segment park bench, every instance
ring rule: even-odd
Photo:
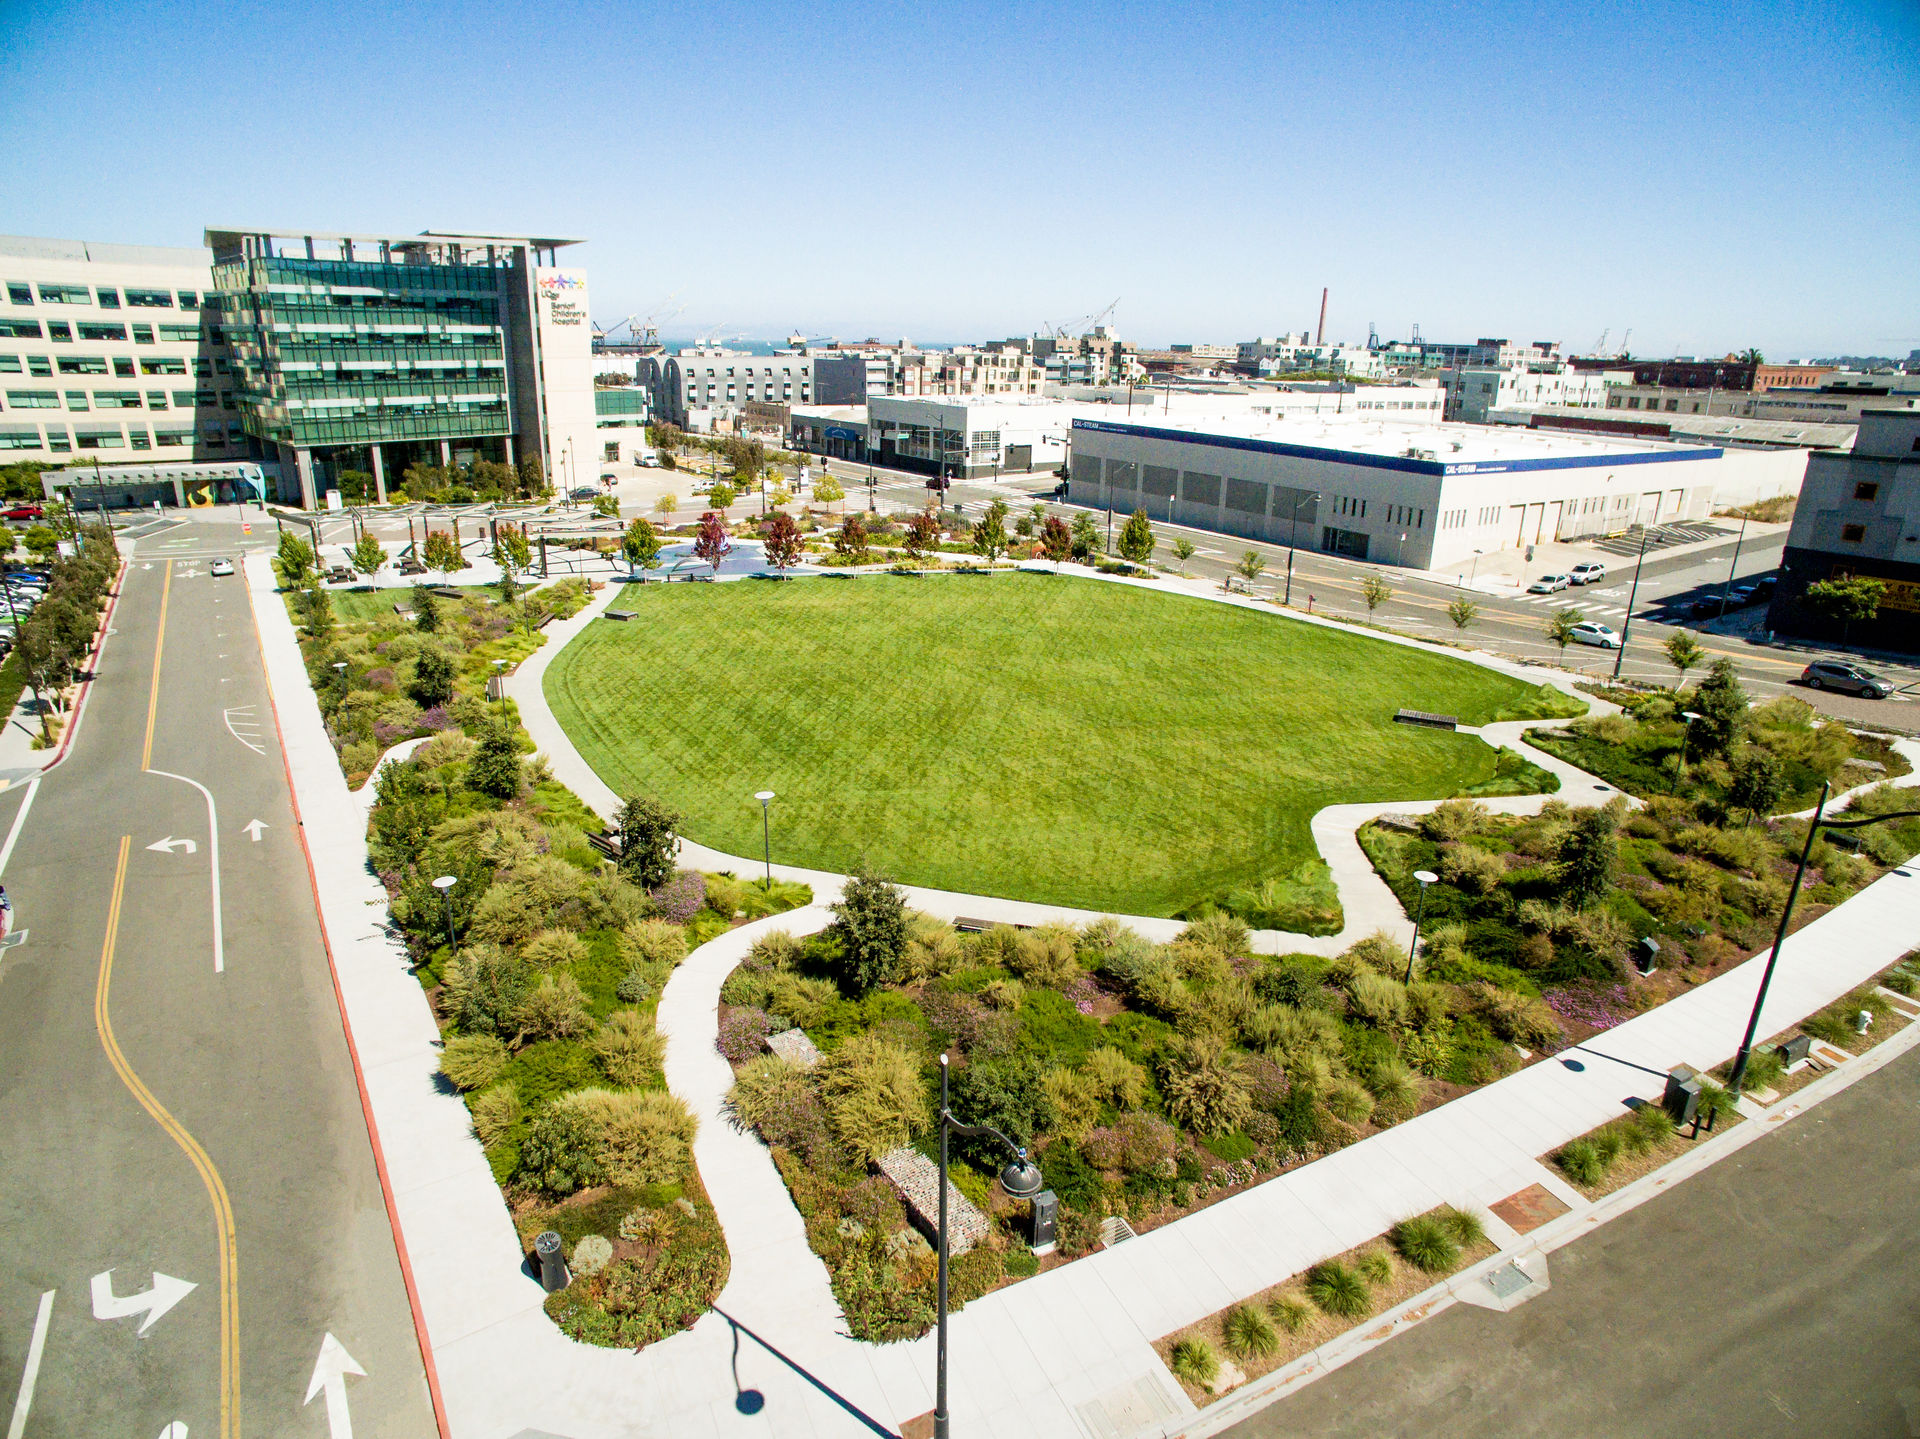
[[[615,609],[609,609],[603,613],[606,619],[625,622],[635,618],[635,612],[627,610]]]
[[[1395,722],[1423,727],[1450,730],[1456,729],[1458,722],[1456,716],[1406,709],[1400,709],[1394,717]]]
[[[1032,926],[971,917],[956,917],[952,923],[955,930],[962,933],[980,933],[999,928],[1012,928],[1018,930],[1029,930]]]

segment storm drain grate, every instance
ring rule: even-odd
[[[1513,1262],[1488,1275],[1487,1281],[1495,1296],[1503,1301],[1513,1298],[1536,1282]]]
[[[1113,1216],[1102,1221],[1100,1232],[1102,1247],[1110,1247],[1137,1237],[1125,1217]]]

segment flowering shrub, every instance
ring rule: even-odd
[[[1067,998],[1073,1002],[1077,1011],[1083,1015],[1091,1015],[1095,1013],[1096,1003],[1103,993],[1098,984],[1089,976],[1083,974],[1066,986],[1063,991]]]
[[[454,722],[445,705],[436,705],[425,710],[419,717],[417,727],[436,733],[453,726]]]
[[[742,1007],[731,1010],[719,1025],[717,1047],[720,1053],[732,1063],[741,1064],[758,1055],[772,1029],[769,1017],[765,1011],[755,1007]]]
[[[1597,1030],[1608,1029],[1633,1016],[1634,1010],[1624,985],[1615,985],[1603,990],[1565,989],[1554,990],[1545,996],[1546,1004],[1562,1018],[1588,1025]]]
[[[653,906],[660,917],[677,924],[687,924],[706,904],[706,884],[703,876],[697,872],[680,870],[665,884],[649,893]]]

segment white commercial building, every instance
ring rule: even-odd
[[[1594,438],[1503,427],[1394,424],[1357,416],[1275,420],[1242,412],[1208,418],[1178,415],[1140,419],[1077,418],[1073,421],[1069,497],[1073,503],[1128,512],[1144,508],[1151,516],[1244,537],[1424,569],[1465,562],[1478,552],[1616,533],[1641,525],[1704,518],[1726,491],[1747,491],[1768,481],[1755,471],[1780,467],[1781,456],[1758,451],[1730,454],[1719,447]]]
[[[1448,401],[1446,416],[1449,420],[1477,423],[1487,422],[1492,411],[1537,406],[1605,409],[1610,385],[1628,383],[1631,373],[1569,370],[1557,367],[1521,367],[1454,367],[1441,372]]]

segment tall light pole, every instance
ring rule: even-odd
[[[1730,564],[1728,577],[1724,584],[1721,604],[1716,618],[1724,618],[1730,598],[1730,592],[1737,568],[1737,564],[1748,521],[1743,513],[1741,520],[1741,527]]]
[[[1691,724],[1701,717],[1697,712],[1683,711],[1685,726],[1683,733],[1683,741],[1678,760],[1674,790],[1677,791],[1678,784],[1684,780],[1685,764],[1690,743]]]
[[[450,875],[443,875],[433,880],[431,885],[442,893],[444,901],[450,954],[455,950],[455,934],[451,903],[451,890],[458,882],[457,877]]]
[[[763,862],[765,866],[766,885],[769,891],[771,887],[770,858],[770,828],[769,807],[776,793],[768,789],[758,792],[753,796],[761,803],[763,810]]]
[[[1791,913],[1801,887],[1812,844],[1820,829],[1855,829],[1889,821],[1920,816],[1920,810],[1901,811],[1858,819],[1824,821],[1824,809],[1831,787],[1831,781],[1824,783],[1813,817],[1810,822],[1772,947],[1770,951],[1746,1030],[1729,1077],[1728,1090],[1737,1099],[1741,1092],[1768,990],[1789,925]]]
[[[1651,531],[1650,527],[1643,525],[1642,541],[1637,558],[1626,614],[1622,623],[1619,646],[1616,651],[1616,658],[1612,674],[1613,681],[1617,683],[1620,677],[1625,647],[1629,637],[1643,561]]]
[[[1294,565],[1294,554],[1297,544],[1298,509],[1310,498],[1317,504],[1321,497],[1320,492],[1314,492],[1310,495],[1296,495],[1292,508],[1290,538],[1285,593],[1283,604],[1290,607],[1291,581]]]
[[[1417,908],[1415,929],[1413,939],[1410,945],[1406,973],[1403,983],[1408,984],[1412,982],[1415,955],[1424,915],[1424,906],[1427,887],[1438,879],[1437,875],[1431,871],[1421,870],[1414,873],[1414,878],[1420,883],[1420,900]]]
[[[1028,1159],[1028,1151],[991,1126],[961,1124],[949,1109],[949,1056],[943,1052],[939,1058],[941,1082],[939,1164],[938,1169],[937,1332],[936,1403],[934,1413],[934,1439],[950,1439],[947,1393],[948,1350],[947,1337],[948,1285],[948,1175],[950,1135],[996,1138],[1014,1158],[999,1174],[1001,1185],[1014,1199],[1031,1199],[1043,1192],[1044,1180],[1039,1168]]]

